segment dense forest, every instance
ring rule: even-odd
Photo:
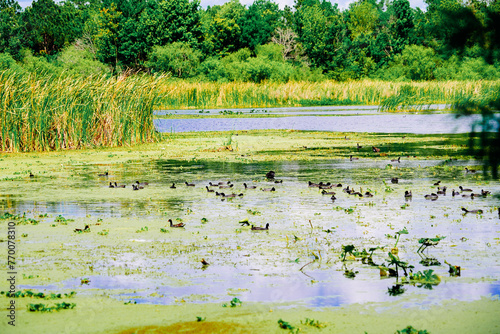
[[[23,10],[15,0],[0,0],[0,70],[56,75],[67,73],[73,75],[114,74],[126,71],[154,73],[170,72],[172,77],[203,81],[241,81],[260,82],[264,80],[283,82],[294,80],[347,80],[367,78],[397,81],[414,80],[471,80],[500,78],[500,1],[462,0],[426,0],[427,11],[411,8],[408,0],[357,0],[341,11],[337,5],[325,0],[296,0],[293,7],[286,7],[282,10],[271,0],[257,0],[247,7],[236,0],[203,9],[197,0],[68,0],[56,3],[52,0],[37,0]]]

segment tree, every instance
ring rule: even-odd
[[[243,15],[239,23],[241,30],[241,46],[253,49],[258,45],[265,44],[270,41],[271,37],[277,26],[281,17],[281,13],[277,4],[272,2],[269,0],[256,0]]]
[[[170,72],[177,77],[182,78],[190,77],[196,74],[197,68],[200,63],[201,54],[198,50],[194,50],[188,43],[182,42],[176,42],[163,46],[155,46],[149,57],[149,61],[147,63],[147,67],[151,69],[155,72]]]
[[[102,8],[97,17],[97,29],[95,38],[95,42],[97,49],[97,56],[100,61],[106,64],[112,64],[116,68],[118,65],[118,52],[119,32],[121,28],[120,24],[122,13],[117,10],[116,6],[113,2],[109,8]]]
[[[389,30],[393,41],[393,48],[395,53],[400,53],[406,45],[415,44],[415,34],[414,15],[408,0],[393,0],[390,4],[388,10],[390,14]]]
[[[20,18],[21,8],[17,1],[13,0],[0,0],[0,53],[6,52],[18,59],[20,58],[19,54],[22,46],[20,32]]]

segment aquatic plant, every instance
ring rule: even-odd
[[[449,266],[449,270],[450,276],[461,276],[461,267],[459,266],[453,265],[447,262],[448,261],[443,261]]]
[[[434,238],[423,238],[419,239],[419,242],[421,245],[417,251],[417,253],[422,252],[428,247],[431,246],[436,246],[439,242],[439,241],[444,239],[446,237],[440,237],[438,236]]]
[[[403,228],[403,229],[397,232],[396,231],[396,235],[397,235],[395,244],[393,248],[396,248],[400,238],[401,234],[409,234],[409,233],[406,227]]]
[[[426,270],[422,271],[424,272],[418,271],[417,273],[411,274],[410,273],[409,278],[406,277],[402,278],[402,282],[405,283],[419,284],[418,287],[422,287],[422,286],[426,288],[432,289],[432,285],[437,285],[441,282],[441,278],[438,275],[434,274],[434,270],[430,269]]]
[[[342,245],[342,251],[341,253],[342,261],[345,261],[346,259],[347,254],[351,254],[354,258],[356,256],[352,253],[355,251],[356,247],[353,245]]]
[[[224,307],[235,307],[240,306],[242,305],[242,301],[238,298],[234,297],[229,303],[230,304],[225,303],[221,306]]]
[[[402,261],[395,255],[391,252],[388,253],[389,259],[388,266],[395,266],[395,276],[399,278],[399,268],[403,269],[405,277],[406,276],[408,276],[408,270],[410,270],[414,268],[414,266],[409,264],[406,262]]]
[[[402,284],[396,284],[388,288],[388,294],[391,296],[396,296],[402,294],[407,290],[405,289],[404,289]]]
[[[300,329],[281,319],[279,319],[278,322],[279,327],[283,329],[289,330],[292,333],[298,333]]]
[[[47,305],[41,303],[37,304],[28,304],[27,307],[30,312],[47,312],[58,311],[64,309],[72,309],[76,307],[76,303],[69,303],[63,302],[61,303],[56,303],[55,306],[45,306]]]
[[[409,326],[401,330],[398,330],[394,333],[397,334],[429,334],[431,333],[426,330],[418,330],[412,327],[413,326]]]
[[[203,317],[197,316],[196,319],[197,322],[202,322],[206,320],[206,317]]]
[[[317,320],[307,318],[303,321],[301,321],[301,324],[305,324],[303,325],[319,328],[323,328],[327,326],[327,323],[323,323]]]

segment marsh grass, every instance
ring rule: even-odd
[[[499,83],[495,81],[397,82],[392,82],[369,80],[342,82],[333,81],[311,82],[297,82],[279,83],[265,82],[260,84],[235,82],[227,83],[207,83],[165,80],[161,83],[162,97],[159,107],[163,109],[210,108],[239,108],[262,107],[295,106],[346,105],[372,105],[387,104],[387,110],[396,110],[400,105],[409,106],[415,104],[452,103],[457,96],[468,95],[479,95]]]
[[[35,75],[22,75],[8,71],[0,72],[0,150],[13,152],[40,151],[106,146],[119,146],[154,141],[157,136],[154,129],[153,118],[153,107],[160,96],[158,89],[163,77],[132,75],[125,74],[119,77],[99,77],[75,78],[66,76],[52,77],[39,77]]]

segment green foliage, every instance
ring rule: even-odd
[[[103,75],[108,74],[112,71],[107,66],[97,60],[91,52],[91,51],[80,44],[70,45],[61,52],[58,57],[58,61],[63,70],[71,75],[80,76]]]
[[[150,68],[154,72],[170,72],[177,77],[184,78],[194,76],[200,63],[201,54],[198,50],[194,50],[187,43],[179,42],[174,43],[163,46],[155,46],[149,57],[150,60],[146,63],[146,67]]]
[[[242,305],[242,301],[235,297],[230,301],[230,303],[229,304],[225,303],[221,306],[224,307],[235,307],[240,306]]]
[[[431,333],[426,330],[418,330],[412,327],[413,326],[409,326],[401,330],[396,330],[398,331],[394,334],[429,334]]]
[[[28,311],[33,312],[48,312],[57,311],[65,309],[72,309],[76,307],[76,303],[69,303],[63,302],[61,303],[56,303],[55,306],[47,306],[44,304],[38,303],[40,304],[29,304],[27,305],[28,309]]]

